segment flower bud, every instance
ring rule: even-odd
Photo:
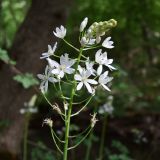
[[[68,109],[68,105],[70,105],[66,102],[64,102],[64,108],[66,112]]]
[[[86,37],[82,37],[80,41],[81,45],[84,46],[88,43],[88,39],[87,41]]]
[[[86,26],[88,22],[88,17],[86,17],[82,22],[80,26],[80,32],[82,32]]]

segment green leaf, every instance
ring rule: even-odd
[[[32,86],[37,85],[39,84],[38,80],[31,74],[30,73],[27,73],[23,74],[19,74],[13,77],[14,80],[22,84],[22,86],[26,89],[27,89]]]
[[[10,58],[6,50],[4,50],[0,48],[0,60],[1,60],[8,64],[15,65],[16,65],[16,62]]]
[[[8,62],[10,59],[7,53],[7,51],[0,48],[0,59],[5,62]]]

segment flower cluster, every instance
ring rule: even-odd
[[[101,48],[97,51],[96,51],[94,60],[90,60],[90,57],[87,57],[82,54],[80,59],[73,59],[69,58],[69,54],[65,53],[60,56],[58,62],[52,58],[59,57],[55,54],[57,47],[57,42],[53,45],[53,49],[51,45],[48,45],[48,51],[42,54],[41,59],[47,59],[48,64],[45,70],[45,74],[39,74],[37,75],[41,80],[40,88],[42,92],[47,92],[48,88],[48,82],[55,83],[60,82],[64,78],[65,78],[67,74],[75,76],[70,81],[76,82],[76,89],[77,91],[81,90],[84,85],[90,94],[94,94],[96,86],[102,86],[106,90],[110,91],[107,85],[113,78],[108,76],[109,72],[116,69],[112,65],[114,59],[108,59],[107,52],[103,52]],[[101,37],[105,35],[110,29],[116,26],[116,21],[112,19],[111,20],[97,23],[97,22],[93,23],[89,28],[85,30],[88,22],[87,16],[80,24],[80,40],[81,48],[80,50],[75,47],[71,45],[76,51],[81,52],[91,49],[100,47],[104,47],[110,49],[114,48],[113,42],[110,37],[105,38],[101,45],[99,45],[101,41]],[[53,31],[54,35],[59,38],[64,40],[68,44],[70,43],[63,39],[65,38],[67,31],[65,27],[61,25],[58,29],[58,26],[55,31]]]
[[[77,115],[84,110],[89,103],[96,92],[96,88],[100,86],[101,87],[110,92],[108,85],[112,80],[114,78],[109,76],[110,71],[117,69],[112,65],[113,61],[114,60],[109,58],[107,52],[102,50],[101,48],[111,49],[114,48],[114,43],[111,39],[111,37],[104,37],[109,30],[116,26],[117,22],[112,19],[108,21],[100,22],[94,22],[91,26],[87,28],[88,18],[86,17],[81,23],[79,29],[79,39],[80,47],[79,49],[71,44],[66,40],[66,35],[67,31],[64,26],[57,27],[53,33],[56,37],[61,39],[70,47],[75,50],[74,56],[75,58],[71,58],[72,55],[66,52],[60,55],[56,53],[58,48],[57,41],[53,46],[48,44],[48,51],[43,53],[40,58],[46,60],[47,63],[44,74],[38,74],[37,76],[41,81],[40,88],[43,95],[49,104],[60,116],[65,123],[65,132],[64,141],[57,136],[53,130],[53,123],[52,119],[48,118],[42,122],[50,127],[53,140],[58,150],[62,153],[65,160],[67,160],[67,154],[68,150],[74,149],[76,147],[87,137],[94,127],[97,121],[96,114],[91,115],[90,126],[83,132],[79,135],[83,136],[80,141],[76,144],[70,147],[68,145],[69,138],[76,136],[70,136],[70,128],[71,118]],[[49,83],[54,85],[55,89],[59,91],[58,92],[63,100],[64,107],[60,108],[57,103],[53,105],[47,98],[45,94],[48,90]],[[79,96],[79,91],[83,89],[84,87],[89,93],[86,98],[81,101],[76,100],[75,96]],[[105,112],[110,113],[113,111],[108,102],[106,105],[102,106],[100,112]],[[72,105],[82,104],[83,106],[75,112],[74,110],[72,113]],[[69,94],[64,92],[63,83],[69,85]],[[98,49],[93,51],[92,56],[87,55],[87,50],[91,50],[94,49]],[[64,144],[64,151],[62,151],[60,146],[57,143],[57,141]],[[54,83],[58,83],[57,85]]]

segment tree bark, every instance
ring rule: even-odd
[[[67,9],[71,2],[63,0],[33,0],[31,6],[25,19],[23,23],[16,34],[14,42],[9,53],[17,62],[16,67],[20,69],[24,73],[28,72],[34,74],[41,73],[44,67],[44,63],[39,58],[42,52],[47,51],[47,44],[54,44],[55,40],[56,40],[52,33],[53,29],[57,26],[64,24],[67,16]],[[0,133],[1,133],[0,138],[0,153],[5,153],[12,155],[7,159],[14,159],[19,154],[20,150],[20,146],[23,135],[24,120],[24,116],[19,113],[20,108],[24,107],[24,102],[27,102],[35,92],[33,88],[28,90],[23,89],[21,85],[14,81],[12,78],[14,74],[10,67],[4,64],[0,72],[0,85],[1,83],[0,92],[0,118],[3,122],[8,121],[9,125],[3,129]]]

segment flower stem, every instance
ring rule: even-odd
[[[100,148],[99,152],[99,156],[98,160],[102,160],[103,158],[103,154],[104,146],[105,136],[107,125],[107,114],[105,114],[104,121],[103,120],[103,125],[101,137]]]
[[[88,135],[89,135],[93,128],[91,127],[90,129],[84,137],[75,145],[67,149],[70,150],[75,148],[85,140]]]
[[[28,133],[28,129],[30,117],[30,113],[28,111],[25,116],[25,120],[24,133],[23,146],[23,160],[27,160],[27,145]]]
[[[64,42],[72,48],[76,50],[78,53],[79,51],[79,50],[67,41],[64,39],[63,40]]]
[[[68,113],[66,117],[66,122],[65,127],[66,125],[65,134],[65,140],[64,149],[63,160],[67,160],[68,150],[68,145],[69,135],[70,125],[70,121],[72,110],[73,100],[75,93],[76,86],[76,82],[74,79],[74,84],[72,88],[70,100],[68,109]],[[74,74],[77,72],[78,67],[82,54],[83,48],[81,48],[79,52],[79,54],[76,65],[75,69],[75,73]]]
[[[89,160],[90,154],[92,143],[93,130],[90,135],[88,141],[89,139],[89,142],[87,146],[86,157],[85,155],[85,160]]]
[[[54,134],[54,133],[51,127],[50,128],[51,133],[52,137],[52,138],[58,150],[62,155],[63,153],[59,147],[55,139]]]

